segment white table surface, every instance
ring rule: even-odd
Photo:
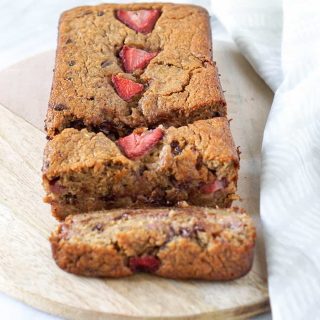
[[[19,61],[30,56],[50,49],[54,49],[56,44],[58,18],[61,12],[69,8],[80,5],[91,4],[97,4],[103,1],[81,0],[65,0],[61,1],[53,0],[21,0],[17,1],[7,0],[0,0],[0,70],[1,70]],[[0,292],[0,308],[1,312],[0,319],[7,320],[11,319],[18,320],[51,320],[59,318],[40,311],[13,299]],[[213,27],[213,37],[217,40],[232,41],[220,23],[213,17],[211,22]],[[194,1],[183,0],[178,2],[191,2],[205,6],[210,8],[210,0]],[[255,317],[256,320],[271,320],[271,313]]]

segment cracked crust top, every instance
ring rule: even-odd
[[[68,127],[86,127],[90,130],[99,131],[101,125],[109,124],[119,135],[124,135],[133,128],[143,126],[153,126],[159,124],[180,126],[198,119],[210,118],[218,113],[222,115],[226,115],[225,104],[215,64],[212,60],[210,28],[208,14],[203,8],[189,5],[157,4],[114,5],[108,4],[75,8],[64,13],[60,19],[58,45],[53,83],[46,122],[47,131],[50,138]],[[147,34],[137,33],[115,18],[116,9],[138,10],[143,9],[158,9],[162,12],[152,32]],[[118,54],[124,44],[153,52],[160,52],[151,61],[144,71],[136,72],[132,74],[124,73]],[[143,94],[133,101],[127,102],[118,96],[110,80],[114,73],[141,83],[146,87]]]

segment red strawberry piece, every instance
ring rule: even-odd
[[[119,9],[116,13],[117,18],[123,23],[125,24],[130,28],[138,32],[146,34],[151,32],[161,13],[160,10],[155,9],[151,10],[143,10],[131,11]]]
[[[135,159],[140,157],[144,155],[148,152],[163,138],[164,132],[159,128],[154,129],[146,131],[139,135],[140,134],[133,133],[118,140],[118,144],[123,153],[130,159]]]
[[[135,82],[129,79],[125,78],[115,75],[112,76],[112,81],[117,92],[117,93],[123,100],[128,101],[136,95],[140,93],[144,88],[142,84]]]
[[[202,193],[209,194],[213,193],[226,187],[227,186],[227,182],[225,178],[221,179],[223,180],[216,180],[210,183],[203,185],[201,188]]]
[[[120,52],[120,57],[122,60],[123,65],[126,72],[132,72],[138,69],[144,69],[149,63],[158,53],[156,52],[150,52],[132,47],[127,46],[125,45]]]
[[[144,256],[142,257],[134,257],[130,258],[129,263],[129,268],[134,272],[147,272],[151,273],[156,272],[160,265],[160,263],[159,259],[153,256]]]

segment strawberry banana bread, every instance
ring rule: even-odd
[[[116,5],[108,4],[80,7],[65,12],[60,19],[58,45],[53,83],[46,122],[47,134],[50,139],[67,128],[81,129],[86,127],[89,131],[100,132],[116,137],[127,135],[136,127],[155,127],[160,124],[166,126],[181,126],[199,119],[206,119],[219,115],[226,116],[226,107],[215,64],[212,60],[210,27],[208,13],[198,6],[166,4],[144,4]]]
[[[66,129],[47,143],[45,150],[43,172],[43,182],[47,195],[44,200],[51,204],[53,214],[60,219],[64,219],[67,215],[103,209],[126,207],[175,205],[180,201],[187,201],[191,204],[197,205],[226,207],[230,206],[235,196],[239,164],[239,157],[233,142],[227,118],[218,117],[208,120],[199,120],[187,126],[165,128],[160,126],[152,130],[142,129],[136,129],[133,133],[114,142],[103,134],[90,132],[85,129],[80,131],[73,129]]]
[[[147,272],[169,278],[184,279],[229,280],[245,275],[250,269],[252,264],[256,233],[251,218],[242,210],[236,208],[230,209],[215,209],[190,207],[186,208],[145,209],[131,210],[125,209],[70,216],[60,225],[50,238],[54,258],[59,267],[69,272],[85,276],[114,277],[128,276],[138,272]]]

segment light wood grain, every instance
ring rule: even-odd
[[[32,117],[28,118],[29,123],[17,115],[25,116],[27,108],[37,108],[42,113],[46,105],[47,94],[41,93],[42,98],[27,100],[22,108],[15,104],[21,100],[0,94],[0,101],[10,101],[10,109],[0,106],[0,290],[37,308],[71,319],[238,319],[242,319],[266,311],[268,307],[267,279],[265,266],[264,253],[259,221],[259,186],[260,152],[262,134],[272,97],[271,92],[232,45],[216,41],[214,50],[227,100],[229,104],[229,116],[234,119],[231,124],[236,143],[241,146],[242,155],[240,176],[239,193],[244,200],[240,204],[251,212],[258,226],[258,242],[253,269],[247,276],[235,281],[224,283],[218,282],[214,283],[197,281],[174,281],[146,275],[139,275],[124,279],[116,280],[91,279],[73,276],[64,272],[57,267],[51,258],[50,248],[47,239],[56,222],[49,214],[49,207],[42,202],[43,191],[41,185],[40,173],[42,162],[42,154],[45,143],[45,135],[39,128],[39,119]],[[37,86],[37,82],[50,79],[49,75],[41,79],[35,74],[27,74],[26,70],[30,70],[30,64],[37,61],[39,70],[48,70],[53,62],[53,51],[35,57],[27,62],[22,63],[5,73],[6,81],[16,78],[16,71],[20,74],[19,78],[23,83],[16,84],[12,80],[11,85],[18,85],[25,92]],[[0,74],[0,83],[3,83],[3,74]],[[41,85],[49,89],[48,82]]]

